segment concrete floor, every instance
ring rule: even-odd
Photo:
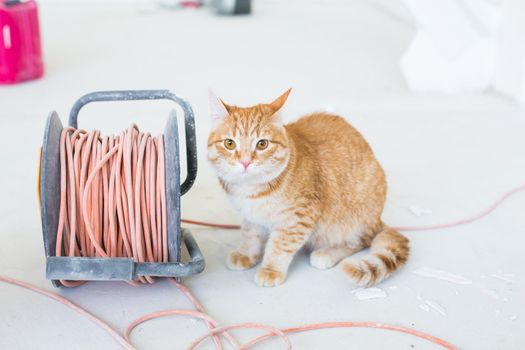
[[[239,18],[214,17],[206,10],[166,11],[147,5],[91,5],[43,4],[41,16],[47,73],[45,79],[16,86],[0,87],[0,158],[3,164],[0,178],[0,273],[53,289],[44,276],[44,256],[35,187],[38,152],[48,111],[57,110],[65,123],[68,110],[79,95],[95,90],[168,88],[188,98],[196,111],[200,168],[197,183],[183,199],[183,217],[226,223],[238,222],[204,157],[209,126],[206,90],[211,87],[228,102],[244,105],[271,100],[291,85],[294,89],[284,114],[289,121],[308,111],[327,109],[342,114],[366,136],[386,170],[390,187],[384,220],[393,225],[431,224],[463,218],[488,206],[500,193],[525,182],[525,112],[506,98],[487,94],[462,96],[414,95],[407,91],[399,69],[399,58],[414,32],[403,20],[369,1],[257,1],[254,16]],[[444,338],[463,349],[519,349],[525,342],[525,289],[524,220],[525,195],[513,196],[486,219],[466,226],[429,232],[408,232],[414,252],[406,267],[379,287],[387,296],[360,301],[354,287],[337,268],[324,272],[309,267],[306,254],[299,254],[284,285],[271,289],[258,288],[253,281],[254,271],[234,272],[225,269],[225,256],[237,241],[238,231],[192,228],[208,262],[205,272],[184,281],[218,321],[225,325],[248,321],[262,322],[281,327],[324,321],[376,321],[410,327]],[[100,329],[57,303],[8,285],[0,284],[0,349],[118,349],[118,345]],[[59,292],[122,330],[139,315],[162,309],[190,306],[168,282],[137,288],[118,283],[95,283]],[[438,349],[428,342],[377,329],[322,330],[292,337],[294,349],[417,349]],[[98,127],[107,132],[121,130],[134,120],[145,130],[161,132],[171,104],[136,103],[124,105],[98,105],[85,108],[79,124],[87,128]],[[132,339],[139,349],[182,349],[206,329],[199,322],[173,317],[151,322],[138,328]],[[471,283],[460,284],[415,274],[422,266],[458,274]],[[418,218],[408,208],[414,205],[433,211]],[[278,349],[282,345],[272,340],[260,349]],[[249,331],[238,334],[241,341],[256,334]]]

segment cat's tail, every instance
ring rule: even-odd
[[[409,255],[409,240],[396,230],[385,225],[382,230],[374,238],[371,243],[370,249],[370,253],[360,259],[348,258],[341,263],[341,267],[345,273],[359,285],[369,287],[374,285],[382,281],[387,278],[398,269],[405,264]]]

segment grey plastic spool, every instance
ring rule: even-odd
[[[239,15],[250,14],[251,10],[251,0],[212,0],[211,4],[213,8],[218,14],[225,15]]]
[[[46,257],[46,278],[51,279],[54,286],[61,286],[60,280],[133,280],[138,276],[181,277],[197,274],[204,269],[205,263],[201,251],[189,230],[180,227],[180,197],[190,189],[196,177],[197,163],[195,126],[193,110],[187,101],[167,90],[139,90],[135,91],[106,91],[90,93],[82,97],[74,104],[69,117],[69,126],[77,128],[79,111],[85,105],[92,102],[103,101],[155,100],[162,99],[172,100],[180,106],[184,112],[187,162],[187,177],[181,185],[180,178],[179,137],[175,111],[171,112],[164,132],[166,187],[167,223],[169,263],[138,263],[129,258],[96,258],[56,256],[55,250],[60,204],[60,166],[59,143],[63,127],[56,111],[51,112],[46,122],[42,152],[40,184],[43,238]],[[184,243],[190,256],[190,261],[185,263],[181,262],[181,253],[182,243]]]

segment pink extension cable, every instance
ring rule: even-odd
[[[134,125],[118,136],[102,137],[98,131],[87,132],[70,128],[63,129],[61,140],[61,204],[57,238],[56,255],[60,256],[63,250],[67,256],[129,257],[137,261],[167,261],[166,201],[165,193],[163,142],[162,136],[155,138],[139,132]],[[135,349],[130,340],[131,333],[136,326],[153,319],[171,315],[187,316],[204,320],[210,331],[194,341],[187,349],[194,349],[206,339],[212,336],[216,349],[223,350],[219,335],[224,336],[235,350],[248,349],[266,339],[277,336],[282,340],[287,349],[293,349],[287,334],[326,328],[375,328],[400,332],[421,338],[447,349],[459,349],[442,339],[419,331],[398,326],[372,322],[328,322],[281,329],[258,323],[246,323],[220,327],[218,322],[208,315],[202,305],[186,287],[170,279],[194,306],[195,310],[170,309],[145,315],[131,323],[123,336],[105,322],[60,295],[12,278],[0,276],[0,281],[28,289],[56,300],[87,318],[106,331],[125,349]],[[398,230],[407,231],[430,230],[458,226],[478,220],[492,212],[508,197],[525,189],[524,185],[513,189],[503,195],[488,208],[468,218],[448,223],[434,225],[397,227]],[[235,329],[259,329],[267,332],[241,346],[227,331]],[[225,229],[239,229],[238,225],[219,224],[183,219],[185,223]],[[77,286],[84,281],[60,281],[66,286]],[[140,282],[153,283],[153,277],[145,276],[140,278]]]

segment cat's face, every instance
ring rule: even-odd
[[[276,178],[285,168],[289,159],[289,145],[285,130],[279,119],[277,113],[284,103],[289,93],[289,89],[286,93],[270,104],[263,104],[245,108],[226,105],[214,95],[210,95],[210,105],[212,113],[212,129],[208,141],[208,159],[215,169],[219,177],[223,180],[230,183],[266,183]]]

